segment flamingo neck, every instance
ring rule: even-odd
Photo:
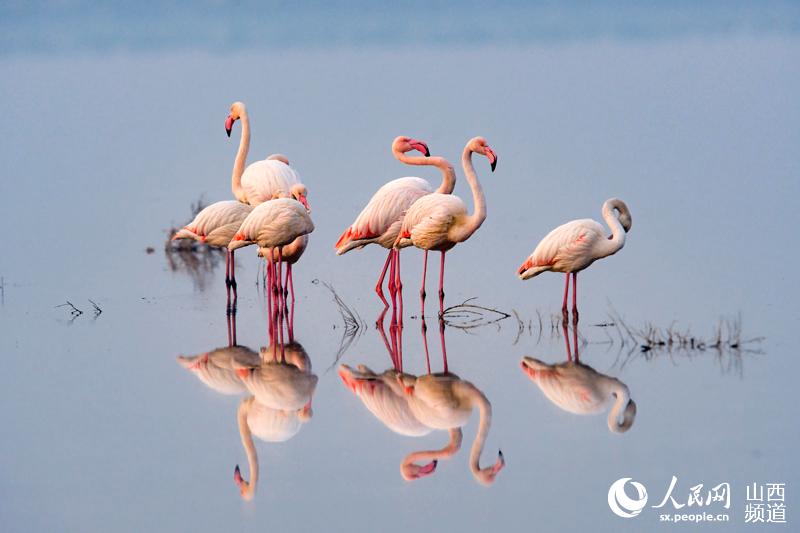
[[[452,235],[451,236],[454,242],[462,242],[470,237],[482,224],[486,218],[486,206],[484,193],[477,177],[472,161],[472,155],[473,151],[468,144],[464,150],[462,156],[462,165],[473,196],[474,211],[473,214],[462,219],[461,223],[454,226]]]
[[[614,395],[616,399],[615,403],[609,414],[607,421],[609,429],[613,432],[620,433],[627,431],[632,425],[634,420],[636,408],[635,403],[631,400],[628,388],[616,379],[613,379],[609,386],[610,394]],[[619,416],[624,407],[623,419],[620,423]]]
[[[469,386],[467,399],[471,405],[478,408],[479,416],[479,428],[470,451],[469,463],[470,469],[474,477],[480,481],[482,481],[484,471],[491,471],[493,467],[480,468],[479,462],[491,424],[492,416],[492,411],[491,404],[483,394],[472,386]]]
[[[442,173],[442,181],[439,187],[435,192],[445,194],[450,194],[454,189],[456,180],[456,176],[454,168],[445,158],[437,156],[423,157],[411,157],[397,150],[393,149],[393,156],[404,164],[420,166],[434,166],[440,169]]]
[[[246,490],[242,494],[245,499],[251,499],[255,493],[258,481],[259,473],[259,467],[257,455],[251,432],[247,420],[247,415],[254,399],[255,398],[251,397],[242,401],[237,412],[237,416],[240,434],[243,446],[246,452],[248,461],[249,479]]]
[[[241,179],[245,168],[250,142],[250,134],[249,119],[246,113],[242,113],[240,117],[241,125],[241,134],[239,147],[235,159],[232,172],[232,191],[236,199],[243,203],[247,203],[247,196],[241,184]]]
[[[597,258],[606,257],[615,253],[624,246],[626,238],[626,232],[621,224],[617,215],[614,211],[618,206],[612,199],[603,203],[602,216],[611,230],[612,236],[608,239],[603,239],[597,243]]]

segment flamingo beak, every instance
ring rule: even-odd
[[[429,157],[430,153],[429,149],[426,143],[419,140],[413,139],[409,141],[412,148],[416,150],[425,155],[425,157]]]
[[[306,197],[307,196],[302,195],[298,197],[298,201],[305,207],[308,212],[311,212],[311,209]]]
[[[491,148],[487,147],[485,148],[486,155],[489,160],[491,167],[491,171],[494,172],[497,165],[497,161],[498,159],[496,154]]]
[[[231,115],[228,115],[225,122],[225,129],[228,137],[232,136],[231,135],[232,127],[235,120]]]
[[[241,488],[242,485],[244,481],[241,475],[239,465],[236,465],[234,473],[234,480],[237,486]]]
[[[418,470],[417,477],[423,477],[431,474],[435,471],[438,464],[438,460],[433,460],[432,462],[422,467]]]

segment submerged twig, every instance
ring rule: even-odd
[[[94,318],[97,318],[103,311],[99,306],[97,303],[90,299],[87,300],[92,304],[94,312]]]
[[[357,338],[361,336],[366,329],[366,324],[357,312],[349,307],[341,298],[332,286],[326,282],[314,279],[311,284],[321,284],[330,291],[336,304],[341,317],[344,323],[344,330],[339,347],[335,355],[333,362],[326,372],[335,367],[343,355]]]
[[[478,297],[470,297],[460,304],[455,305],[445,308],[442,316],[446,325],[462,330],[466,330],[498,323],[501,321],[511,317],[512,315],[503,311],[469,302],[475,301]]]
[[[66,303],[55,306],[55,308],[65,307],[69,307],[70,309],[70,315],[74,318],[83,314],[83,311],[79,309],[70,302],[66,300]]]

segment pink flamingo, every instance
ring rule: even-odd
[[[210,205],[199,212],[192,221],[173,236],[171,240],[190,239],[202,242],[212,247],[226,248],[226,268],[225,281],[228,293],[228,308],[231,309],[230,294],[232,287],[234,296],[234,307],[237,295],[236,290],[234,252],[227,247],[242,223],[252,211],[254,207],[235,201],[221,201]]]
[[[444,311],[444,294],[443,285],[445,258],[445,253],[457,244],[466,240],[480,227],[486,217],[486,206],[484,194],[476,175],[472,162],[472,152],[486,156],[494,172],[497,162],[497,156],[483,137],[475,137],[466,144],[462,156],[462,163],[466,177],[472,191],[475,212],[470,216],[464,202],[455,195],[435,193],[420,198],[409,207],[403,220],[401,229],[394,246],[397,250],[412,245],[425,251],[424,255],[422,287],[420,291],[423,315],[424,315],[425,279],[427,268],[427,251],[436,250],[441,252],[439,296],[441,317]]]
[[[245,167],[250,141],[250,131],[249,120],[245,105],[241,102],[234,102],[230,108],[230,113],[226,119],[225,125],[226,133],[230,137],[233,125],[237,120],[241,120],[242,128],[239,147],[235,159],[232,174],[232,192],[238,201],[255,206],[273,198],[276,193],[281,191],[288,192],[292,185],[301,183],[299,175],[289,166],[286,157],[280,154],[275,154],[264,160],[255,162]],[[298,199],[301,203],[306,204],[304,196]]]
[[[278,288],[277,303],[280,317],[285,307],[285,301],[280,301],[283,292],[281,282],[282,247],[291,243],[298,237],[311,233],[314,229],[314,225],[305,206],[292,198],[279,198],[257,205],[243,222],[228,246],[230,251],[256,243],[261,248],[277,248],[277,284]],[[283,330],[281,326],[280,334],[282,343]]]
[[[537,245],[535,249],[518,270],[519,279],[526,280],[546,271],[561,272],[566,274],[566,279],[562,309],[565,322],[568,316],[567,307],[570,274],[572,274],[573,284],[572,313],[574,322],[578,322],[577,297],[577,273],[591,265],[594,261],[614,254],[624,246],[627,232],[631,229],[632,221],[631,214],[626,204],[617,198],[612,198],[603,203],[602,216],[611,229],[611,236],[607,238],[607,230],[599,223],[590,219],[573,220],[554,229]]]
[[[399,232],[404,214],[410,205],[423,196],[434,192],[433,188],[427,181],[417,177],[404,177],[391,181],[384,185],[375,193],[356,219],[343,233],[335,245],[338,256],[356,248],[361,248],[374,242],[389,250],[386,260],[375,288],[376,292],[386,308],[388,303],[383,293],[382,286],[387,270],[391,263],[393,271],[395,253],[393,246]],[[426,143],[409,137],[399,136],[393,141],[392,152],[396,159],[410,165],[429,165],[438,167],[442,172],[442,181],[435,193],[450,194],[455,186],[455,173],[451,164],[442,157],[431,157]],[[396,286],[395,279],[399,284],[399,276],[391,272],[388,287],[393,299],[400,287]],[[411,157],[404,155],[413,149],[423,153],[426,157]]]

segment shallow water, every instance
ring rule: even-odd
[[[2,330],[0,508],[3,530],[206,530],[241,529],[456,530],[637,530],[659,528],[657,504],[676,475],[676,498],[685,501],[691,486],[731,483],[730,530],[744,527],[746,484],[786,482],[787,520],[795,521],[798,431],[790,394],[799,367],[793,354],[797,285],[785,265],[793,265],[800,136],[800,41],[793,32],[694,32],[657,40],[587,39],[543,43],[522,41],[363,48],[236,48],[223,55],[192,48],[53,54],[9,53],[0,58],[2,245]],[[474,236],[447,256],[446,300],[449,306],[477,296],[477,303],[517,315],[497,323],[464,331],[452,325],[445,330],[449,369],[484,392],[494,412],[482,465],[501,447],[508,463],[490,488],[476,483],[466,462],[478,423],[476,414],[465,427],[462,449],[427,478],[408,483],[399,476],[400,460],[411,451],[444,446],[446,431],[412,439],[393,433],[368,412],[336,375],[339,362],[385,371],[392,363],[374,323],[381,307],[372,289],[385,254],[373,248],[336,257],[331,245],[380,183],[411,172],[390,157],[389,144],[397,134],[414,135],[456,164],[466,139],[483,134],[500,156],[496,173],[475,159],[488,202],[488,220]],[[171,268],[162,249],[168,227],[186,222],[192,201],[228,199],[230,167],[239,140],[222,132],[228,104],[237,98],[247,102],[253,129],[250,160],[275,152],[287,153],[307,184],[317,230],[297,271],[296,333],[319,379],[313,398],[313,417],[286,443],[256,442],[261,468],[255,500],[243,503],[231,477],[235,464],[246,465],[235,414],[241,398],[211,391],[176,362],[176,356],[201,354],[227,344],[222,264],[199,267],[201,279]],[[519,368],[523,355],[554,363],[566,360],[564,338],[550,317],[560,306],[563,278],[553,274],[520,283],[515,270],[549,229],[572,218],[599,217],[603,200],[622,197],[632,209],[633,227],[624,250],[580,274],[580,361],[626,384],[638,408],[635,423],[624,435],[608,431],[605,413],[581,417],[558,408]],[[642,350],[608,326],[610,312],[635,328],[674,328],[711,339],[720,320],[741,320],[744,339],[764,338],[739,349]],[[269,343],[255,253],[239,253],[238,343],[256,350]],[[405,289],[404,370],[416,374],[427,372],[417,313],[421,255],[410,249],[402,254]],[[629,476],[647,486],[651,501],[639,517],[626,520],[612,515],[606,500],[611,482]],[[438,257],[433,253],[428,282],[428,337],[433,371],[441,369],[435,295]],[[345,326],[331,293],[321,282],[329,283],[364,324],[341,354]],[[85,312],[73,320],[61,304],[68,300]],[[455,193],[470,198],[461,169]],[[437,172],[422,168],[415,173],[437,182]],[[94,318],[89,298],[103,309]]]

